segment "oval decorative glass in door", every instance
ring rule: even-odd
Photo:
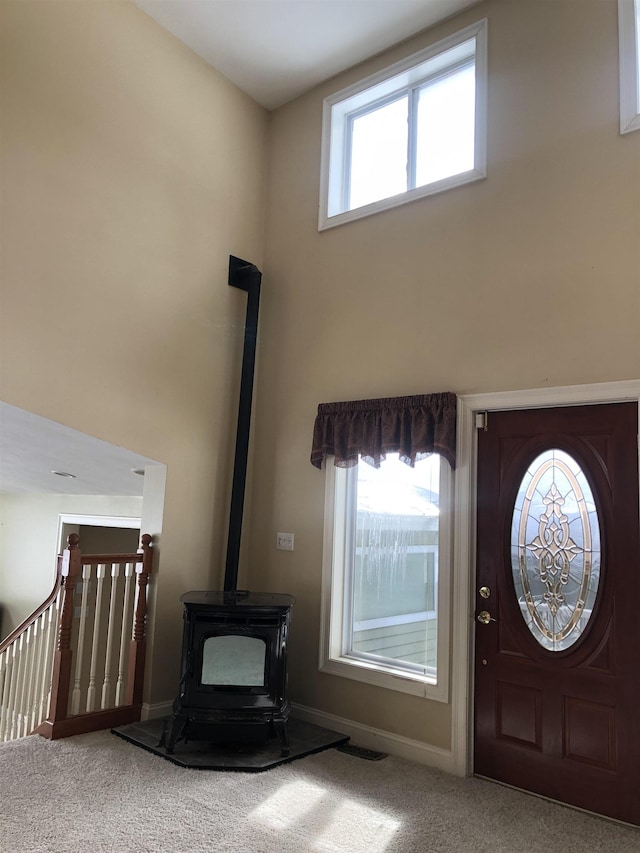
[[[599,584],[601,555],[599,521],[591,488],[578,463],[567,452],[552,448],[538,456],[529,467],[520,485],[514,507],[511,531],[511,556],[514,584],[520,611],[528,628],[543,648],[552,651],[561,651],[573,645],[583,633],[592,614]]]

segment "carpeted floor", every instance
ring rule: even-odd
[[[477,779],[461,779],[392,757],[371,762],[331,749],[258,774],[235,773],[182,769],[105,731],[52,742],[35,736],[0,745],[0,850],[4,853],[218,853],[472,853],[583,853],[594,850],[609,853],[640,853],[640,830],[618,825]]]

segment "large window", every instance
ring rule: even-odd
[[[416,463],[414,468],[400,461],[397,454],[388,454],[378,470],[362,461],[350,468],[326,467],[327,493],[324,566],[324,602],[321,670],[438,700],[447,701],[450,504],[452,475],[450,465],[436,453]]]
[[[486,173],[486,19],[327,99],[324,106],[320,220],[319,229],[325,228],[484,177]]]
[[[640,129],[640,0],[618,0],[619,20],[620,74],[620,132],[624,133]]]

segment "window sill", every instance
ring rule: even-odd
[[[486,168],[472,170],[440,180],[376,202],[329,216],[321,214],[319,220],[318,230],[322,231],[375,214],[430,196],[472,183],[486,178]]]
[[[439,684],[429,677],[409,672],[395,671],[372,663],[345,657],[326,659],[320,666],[320,672],[328,674],[347,678],[364,683],[445,703],[449,701],[448,692],[445,685]]]

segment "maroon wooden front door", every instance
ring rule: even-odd
[[[474,773],[598,813],[640,825],[640,559],[638,489],[638,405],[631,403],[489,413],[486,431],[479,430],[475,674]]]

